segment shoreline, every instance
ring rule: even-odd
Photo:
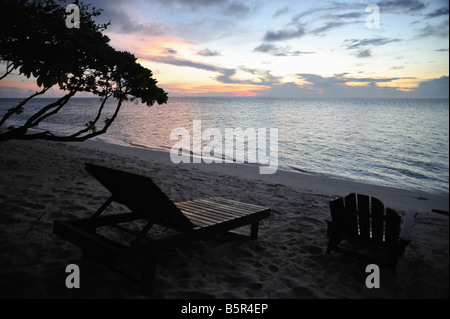
[[[430,211],[437,210],[449,213],[449,196],[444,194],[439,194],[417,190],[413,190],[369,183],[334,177],[318,174],[313,174],[284,170],[279,168],[275,174],[258,174],[259,165],[228,163],[214,163],[208,164],[203,161],[200,163],[185,163],[175,164],[171,162],[169,152],[136,146],[128,146],[101,141],[88,140],[80,144],[75,145],[92,149],[98,149],[123,156],[129,156],[138,157],[143,160],[154,160],[169,165],[177,165],[181,167],[188,166],[210,172],[236,176],[247,179],[256,179],[267,183],[278,184],[298,188],[303,192],[307,192],[315,194],[335,196],[343,196],[351,192],[369,194],[372,196],[377,197],[385,203],[385,205],[393,209],[405,211],[410,208],[420,211]]]
[[[233,165],[174,165],[167,154],[98,143],[74,144],[41,141],[6,141],[0,145],[0,298],[51,299],[71,298],[176,299],[398,299],[433,298],[449,299],[449,217],[426,209],[419,210],[414,222],[412,240],[404,255],[399,259],[396,273],[381,267],[381,289],[368,289],[365,284],[367,260],[336,253],[326,254],[328,239],[325,218],[329,216],[329,200],[354,188],[360,191],[364,186],[315,176],[283,174],[262,181],[255,166],[246,171]],[[86,162],[123,170],[150,177],[173,202],[218,196],[270,208],[271,216],[260,223],[258,240],[249,239],[249,229],[245,228],[204,241],[195,242],[187,248],[170,250],[161,255],[156,267],[155,294],[148,296],[141,295],[138,286],[98,264],[83,258],[81,249],[54,235],[52,230],[54,221],[90,217],[109,196],[109,192],[83,169]],[[387,195],[378,197],[385,203],[389,196],[398,204],[404,199],[408,205],[398,209],[402,219],[410,203],[411,192],[379,188]],[[69,289],[64,285],[67,275],[65,269],[68,264],[77,264],[81,272],[81,289]],[[123,206],[114,204],[110,212],[123,211]],[[367,190],[377,191],[377,187],[367,184]],[[358,253],[367,254],[366,250],[356,247]],[[433,200],[423,202],[438,207]],[[114,236],[115,228],[107,231]]]

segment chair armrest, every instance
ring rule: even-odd
[[[415,210],[409,209],[406,214],[405,218],[400,235],[399,237],[401,241],[407,243],[411,242],[412,238],[412,228],[414,221],[414,219],[417,213]]]

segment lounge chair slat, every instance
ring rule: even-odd
[[[187,202],[185,203],[181,203],[181,205],[176,204],[183,210],[184,209],[190,209],[195,210],[199,212],[205,212],[210,215],[215,216],[219,218],[222,218],[239,217],[243,215],[235,214],[228,214],[216,208],[212,208],[209,206],[205,205],[201,203],[193,202]]]
[[[217,209],[217,210],[221,210],[225,212],[228,212],[236,216],[240,216],[255,212],[255,209],[251,209],[237,206],[230,206],[230,204],[227,204],[209,200],[205,200],[198,204],[202,205]]]
[[[245,214],[233,212],[232,210],[216,205],[217,206],[210,205],[206,203],[200,203],[196,202],[196,203],[191,202],[189,203],[184,203],[183,208],[186,207],[202,211],[208,212],[213,215],[224,218],[236,218],[253,212],[249,212]]]
[[[255,210],[261,209],[262,206],[260,206],[252,204],[240,202],[233,200],[228,199],[224,198],[214,197],[209,199],[211,200],[228,204],[233,205],[240,206],[246,208],[253,209],[257,209]]]
[[[240,205],[236,205],[231,202],[217,201],[219,200],[211,199],[204,199],[206,200],[202,200],[202,203],[213,207],[222,208],[227,211],[229,211],[235,214],[245,215],[246,214],[259,211],[263,208],[264,210],[264,207],[255,208],[255,207],[246,206]]]
[[[230,207],[223,204],[217,203],[212,202],[207,200],[194,200],[196,201],[191,201],[180,203],[183,205],[189,205],[190,207],[194,206],[199,208],[199,209],[203,208],[207,209],[211,209],[214,211],[220,211],[221,206],[224,210],[228,210],[228,208]],[[229,210],[235,216],[241,216],[245,214],[238,208],[235,208],[233,212],[233,210]],[[251,212],[249,212],[244,213],[247,214]],[[178,202],[177,205],[179,204]]]
[[[183,208],[182,212],[189,217],[204,221],[204,222],[210,224],[214,224],[223,221],[223,219],[213,218],[215,217],[208,214],[202,213],[201,211],[197,211],[194,209],[187,208]]]
[[[183,211],[183,212],[191,221],[193,223],[198,226],[202,227],[206,227],[211,225],[215,223],[215,222],[208,220],[206,220],[195,214],[193,214],[187,211]]]
[[[186,207],[182,209],[183,214],[184,213],[189,213],[202,219],[207,220],[214,223],[217,223],[232,219],[234,218],[225,217],[223,216],[213,215],[209,212],[205,211],[201,211],[197,209],[193,208]]]
[[[209,211],[213,213],[216,213],[220,215],[224,215],[228,217],[238,217],[247,215],[258,211],[254,209],[252,210],[247,210],[240,208],[236,208],[233,206],[228,205],[211,201],[207,199],[203,200],[190,201],[182,204],[189,205],[192,207],[197,207],[200,209],[204,209]],[[259,211],[262,209],[260,207]]]

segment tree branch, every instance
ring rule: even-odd
[[[92,121],[91,120],[91,125],[95,125],[98,121],[100,117],[105,104],[107,100],[111,95],[107,95],[103,100],[98,110],[96,118]],[[78,132],[69,136],[69,137],[73,138],[78,136],[89,131],[91,129],[89,126],[82,130],[81,130]]]
[[[21,111],[24,105],[30,101],[28,100],[30,100],[36,96],[43,94],[49,89],[51,88],[49,87],[45,87],[44,89],[40,91],[35,93],[21,102],[16,106],[7,110],[7,111],[3,117],[0,121],[0,126],[2,126],[7,119],[12,115],[17,113]]]
[[[1,80],[11,73],[14,70],[13,63],[9,63],[8,61],[5,74],[0,77],[0,81]],[[8,70],[9,66],[10,68],[12,65],[12,68]]]
[[[30,140],[41,139],[54,141],[67,142],[75,142],[73,141],[81,142],[93,137],[100,135],[105,133],[110,126],[114,121],[118,114],[122,104],[123,99],[119,99],[116,109],[112,117],[105,125],[101,130],[82,136],[77,136],[83,134],[81,133],[79,134],[77,133],[70,136],[56,136],[49,132],[49,131],[32,134],[23,134],[15,137],[15,138],[25,140]],[[2,134],[0,134],[0,140],[2,140]]]
[[[77,91],[77,89],[72,89],[69,93],[62,97],[58,100],[57,101],[46,106],[29,118],[25,124],[22,126],[26,129],[36,126],[44,119],[48,117],[57,113],[69,100]],[[51,112],[47,113],[50,109],[57,107],[56,109]]]
[[[44,93],[51,87],[58,85],[65,95],[39,107],[36,113],[27,115],[22,126],[0,133],[0,140],[15,139],[44,139],[58,141],[81,141],[105,133],[115,120],[124,100],[137,99],[149,106],[155,103],[162,104],[167,102],[167,93],[158,87],[151,71],[138,63],[134,55],[125,51],[118,51],[109,45],[110,39],[102,33],[108,24],[102,25],[96,24],[93,17],[100,15],[100,10],[91,9],[90,5],[80,5],[80,17],[83,24],[83,30],[69,29],[61,22],[66,16],[65,8],[56,0],[41,0],[39,1],[6,1],[5,11],[9,13],[0,20],[1,31],[0,42],[0,61],[6,64],[5,73],[0,75],[0,80],[17,70],[22,75],[35,78],[37,85],[42,89],[10,109],[3,111],[0,117],[0,126],[15,114],[19,114],[24,110],[24,106],[34,97]],[[84,92],[105,98],[93,112],[93,120],[89,121],[87,127],[79,127],[67,136],[56,136],[50,132],[29,132],[29,130],[59,112],[77,92]],[[101,122],[105,110],[107,101],[110,97],[118,101],[112,118]],[[96,125],[102,128],[97,131]]]

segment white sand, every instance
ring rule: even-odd
[[[333,179],[327,177],[278,171],[276,175],[259,175],[256,167],[232,164],[186,164],[178,167],[170,162],[168,153],[164,153],[93,142],[74,144],[43,142],[10,141],[0,143],[0,296],[26,298],[143,298],[137,286],[118,275],[89,260],[82,259],[80,249],[54,235],[52,231],[53,221],[57,219],[72,219],[91,216],[110,194],[84,170],[84,163],[89,162],[133,172],[151,177],[174,202],[217,196],[269,207],[272,216],[261,223],[258,241],[253,241],[247,237],[231,234],[196,243],[187,249],[169,251],[162,256],[156,271],[155,293],[149,298],[438,298],[449,298],[449,216],[430,211],[436,209],[448,211],[448,197]],[[367,261],[335,253],[327,255],[325,249],[328,241],[324,219],[329,214],[328,201],[338,195],[344,195],[349,192],[359,192],[375,196],[402,214],[410,207],[418,211],[413,230],[413,240],[400,260],[395,274],[390,269],[381,268],[381,289],[368,289],[365,285]],[[81,288],[68,290],[65,285],[65,266],[73,262],[81,269]]]

